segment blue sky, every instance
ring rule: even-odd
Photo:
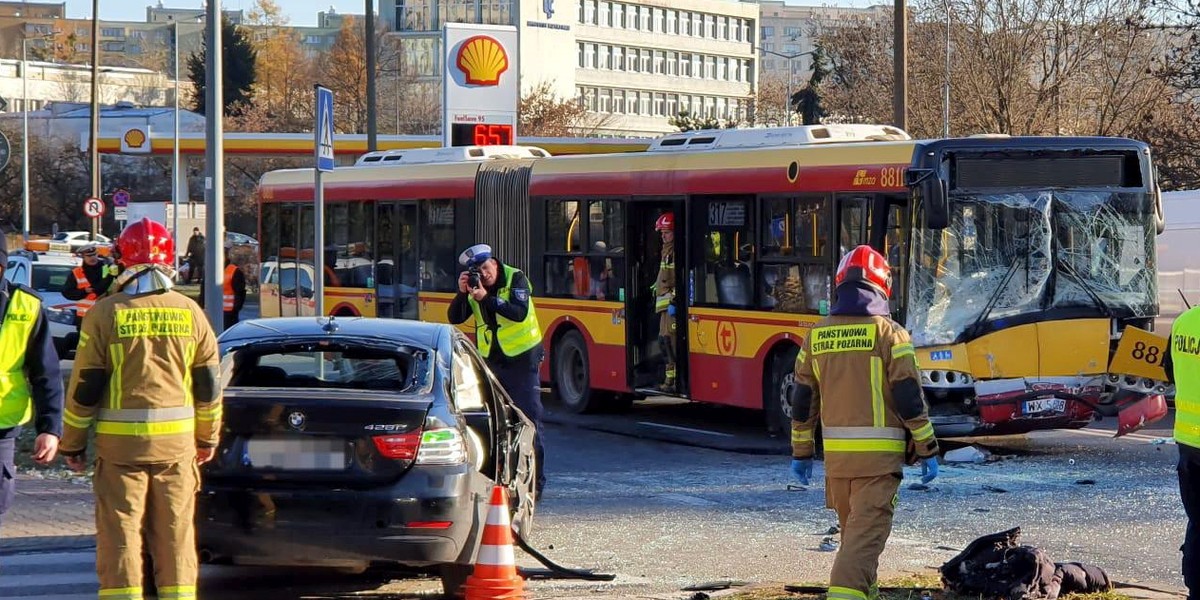
[[[290,17],[291,24],[299,26],[315,26],[317,12],[333,7],[340,13],[363,13],[364,0],[280,0],[279,3]],[[145,21],[146,6],[156,4],[158,0],[100,0],[100,17],[105,20]],[[811,5],[869,6],[875,4],[887,3],[886,0],[809,0],[790,2],[788,4]],[[91,0],[66,0],[68,18],[91,18]],[[256,0],[221,0],[223,9],[242,9],[248,11],[254,7]],[[199,8],[203,6],[203,0],[164,0],[164,6],[178,8]],[[376,11],[388,0],[375,0]],[[572,0],[559,0],[566,3]]]

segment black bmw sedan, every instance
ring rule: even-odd
[[[223,431],[216,458],[204,468],[196,518],[201,561],[261,565],[306,565],[361,569],[374,565],[398,565],[437,571],[448,594],[455,593],[469,574],[480,542],[492,485],[508,487],[514,527],[523,534],[531,528],[535,507],[534,426],[513,404],[465,336],[452,326],[390,319],[300,317],[243,321],[219,337],[225,386]]]

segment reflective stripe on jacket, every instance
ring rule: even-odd
[[[133,296],[123,291],[100,299],[83,324],[64,415],[63,452],[74,452],[86,447],[88,429],[95,425],[96,456],[122,465],[183,461],[193,456],[197,445],[216,446],[222,414],[220,390],[207,385],[200,388],[193,385],[195,372],[203,370],[215,371],[218,361],[216,338],[205,316],[196,303],[174,290]],[[195,396],[197,388],[204,397]]]
[[[497,328],[496,334],[502,354],[511,357],[518,356],[538,346],[542,341],[542,335],[536,313],[532,296],[532,285],[530,284],[530,297],[528,301],[528,309],[525,319],[520,322],[511,321],[496,312]],[[492,341],[492,331],[485,320],[479,305],[472,297],[467,298],[476,323],[476,342],[481,355],[485,357],[490,356]],[[500,300],[507,302],[511,300],[513,278],[520,270],[504,264],[505,287],[499,289],[497,295]]]
[[[41,309],[41,302],[39,298],[14,287],[8,305],[3,321],[0,325],[0,429],[8,429],[28,422],[34,417],[30,386],[25,371],[26,351]]]
[[[1176,319],[1171,328],[1170,352],[1176,389],[1174,435],[1176,442],[1200,449],[1200,305],[1186,311]]]
[[[77,316],[81,318],[87,314],[99,296],[93,293],[88,295],[84,298],[76,302]],[[82,266],[76,266],[72,272],[75,279],[78,290],[85,290],[92,286]]]
[[[233,277],[238,268],[237,266],[230,264],[225,267],[224,275],[223,294],[223,312],[233,312],[235,307],[235,293],[233,285]]]
[[[796,383],[811,389],[811,402],[804,415],[793,409],[793,440],[794,457],[812,456],[814,431],[818,421],[821,426],[827,474],[831,477],[869,477],[901,472],[910,437],[923,457],[936,452],[936,441],[924,399],[920,394],[920,373],[908,332],[885,316],[828,316],[813,326],[797,357]],[[893,390],[903,381],[910,391],[901,400],[907,404],[899,407]]]

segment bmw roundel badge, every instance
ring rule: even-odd
[[[306,416],[301,412],[297,411],[289,414],[288,418],[288,422],[291,427],[296,430],[303,430],[306,423]]]

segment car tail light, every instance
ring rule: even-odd
[[[417,521],[413,522],[406,522],[404,527],[416,529],[448,529],[453,525],[453,521]]]
[[[386,458],[398,460],[412,460],[418,456],[418,451],[422,441],[423,432],[418,431],[401,434],[393,434],[374,436],[373,441],[380,454]]]
[[[462,434],[457,429],[445,428],[425,431],[420,434],[420,442],[416,457],[416,463],[426,465],[448,465],[465,463],[467,458],[466,447]]]

